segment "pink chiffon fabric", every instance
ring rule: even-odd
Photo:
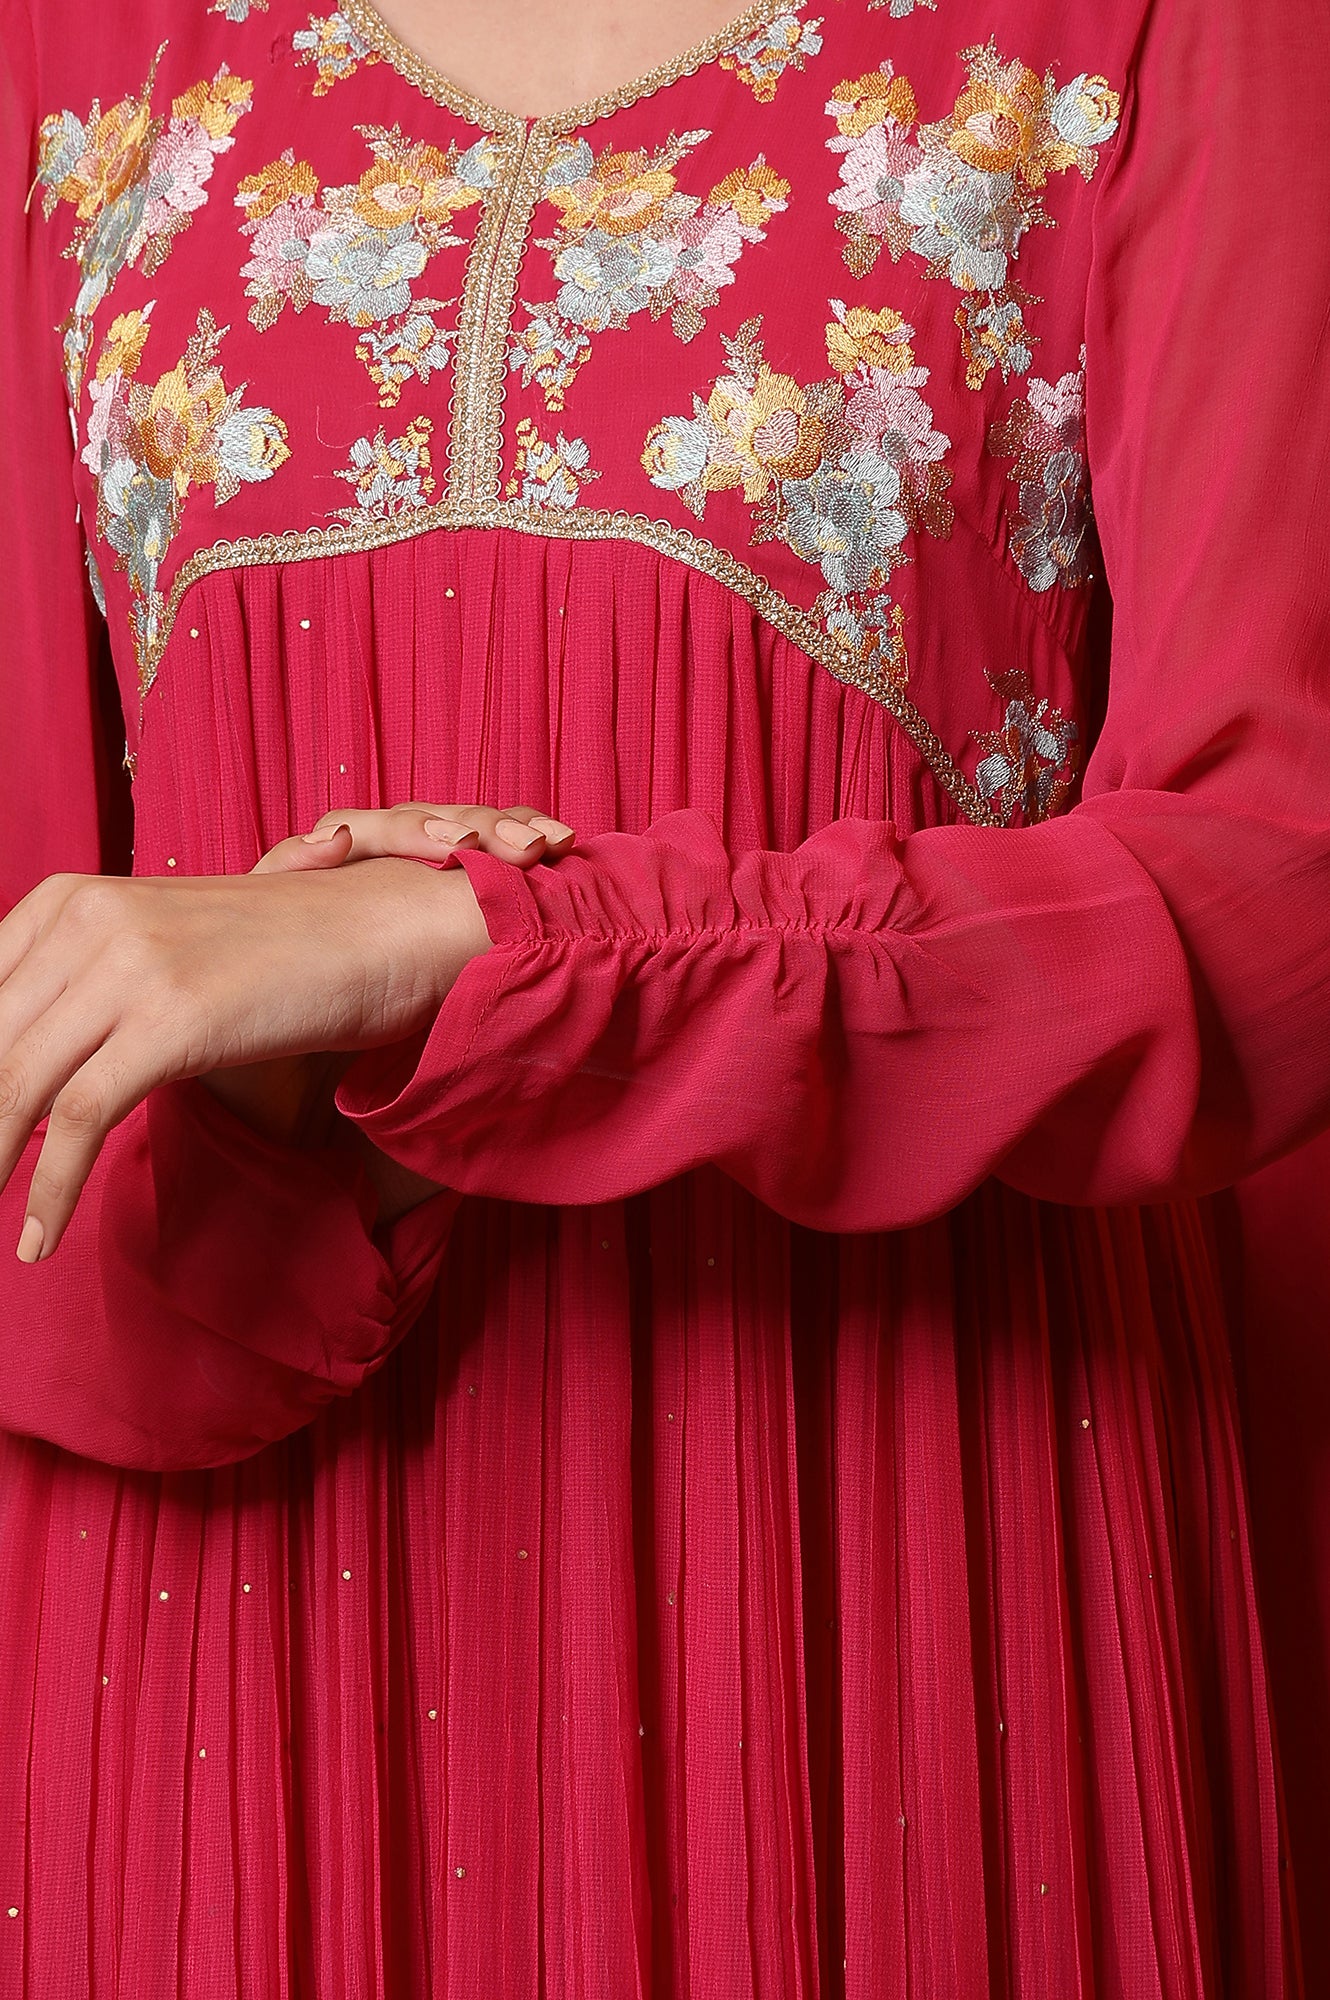
[[[917,687],[946,692],[995,631],[1081,693],[1093,752],[1067,809],[1022,826],[968,823],[917,737],[719,577],[640,539],[457,522],[318,557],[219,563],[192,582],[146,700],[92,482],[72,466],[56,335],[74,282],[37,210],[21,215],[42,115],[136,87],[159,39],[176,38],[174,89],[225,59],[280,91],[298,8],[110,7],[81,35],[64,3],[32,15],[5,0],[8,70],[3,434],[10,445],[5,900],[57,868],[113,868],[126,858],[105,633],[82,581],[85,534],[108,578],[110,657],[134,753],[133,869],[230,872],[331,807],[419,798],[534,802],[578,827],[575,853],[525,875],[486,855],[462,860],[493,939],[416,1042],[357,1058],[338,1097],[345,1117],[443,1191],[385,1228],[352,1146],[280,1147],[247,1130],[190,1080],[158,1092],[116,1131],[58,1257],[31,1269],[0,1256],[0,1803],[0,1996],[68,2000],[1292,2000],[1304,1991],[1225,1301],[1226,1186],[1310,1136],[1330,1115],[1325,522],[1321,477],[1330,172],[1304,121],[1330,83],[1330,39],[1225,0],[1069,10],[1023,0],[839,12],[773,112],[716,62],[632,107],[625,145],[707,120],[774,149],[777,119],[819,159],[826,97],[882,59],[960,85],[958,52],[987,38],[1065,76],[1101,67],[1123,93],[1119,147],[1038,252],[1051,376],[1085,350],[1086,446],[1105,592],[1028,590],[1002,518],[916,551]],[[125,276],[110,316],[153,295],[190,325],[209,270],[271,405],[319,361],[313,334],[246,334],[232,194],[263,161],[244,132],[169,264]],[[998,492],[974,398],[937,350],[930,389],[968,489]],[[333,85],[381,122],[425,113],[387,62]],[[771,259],[722,323],[798,289],[802,266]],[[620,422],[589,365],[560,422]],[[868,303],[942,293],[884,258]],[[301,144],[308,99],[278,99],[263,144]],[[33,1149],[0,1201],[0,1246],[16,1237]],[[710,327],[684,350],[701,390],[725,363]],[[280,474],[228,506],[277,509]],[[823,351],[824,292],[809,298],[810,350]],[[617,474],[641,478],[626,422]]]

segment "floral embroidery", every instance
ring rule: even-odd
[[[895,311],[848,308],[833,299],[825,337],[833,376],[806,389],[767,366],[759,337],[760,319],[749,320],[725,346],[732,371],[717,380],[706,402],[695,396],[693,417],[667,417],[647,437],[642,462],[654,486],[673,492],[701,519],[710,493],[737,488],[754,511],[753,541],[777,538],[821,572],[826,587],[812,609],[825,630],[862,660],[876,661],[897,681],[905,674],[900,612],[885,588],[911,531],[948,536],[954,512],[945,495],[952,476],[941,463],[951,441],[934,428],[932,411],[919,392],[930,372],[915,362],[911,328]]]
[[[296,31],[291,39],[297,62],[316,65],[318,75],[312,91],[315,96],[325,95],[339,81],[351,76],[360,64],[373,65],[381,59],[339,10],[329,15],[321,17],[310,14],[308,29]]]
[[[889,6],[890,18],[906,18],[914,11],[916,6],[920,6],[931,11],[936,11],[937,0],[868,0],[868,10],[873,11],[885,6]]]
[[[227,503],[245,484],[267,480],[289,456],[285,426],[269,408],[243,405],[244,384],[228,392],[216,358],[225,331],[204,308],[182,359],[150,386],[136,380],[150,331],[151,304],[116,318],[107,330],[90,387],[86,444],[81,456],[97,482],[97,533],[115,552],[118,568],[128,571],[133,632],[141,661],[158,642],[165,601],[157,585],[162,563],[179,527],[184,501],[193,488],[213,486],[215,505]]]
[[[103,579],[91,546],[85,542],[84,557],[90,586],[94,600],[101,615],[105,619],[107,615],[107,604]]]
[[[252,13],[268,12],[269,0],[212,0],[208,9],[210,13],[220,15],[231,23],[245,23]]]
[[[380,406],[387,408],[397,405],[403,385],[412,377],[427,385],[433,373],[447,366],[458,335],[456,328],[440,328],[432,314],[450,309],[458,302],[422,299],[385,329],[368,328],[357,343],[356,352],[379,391]]]
[[[924,260],[929,278],[945,278],[963,294],[957,317],[968,386],[978,388],[995,365],[1005,380],[1029,367],[1031,336],[1023,313],[1035,301],[1010,275],[1023,236],[1030,227],[1053,225],[1040,196],[1049,176],[1075,166],[1088,181],[1097,167],[1097,150],[1117,129],[1120,98],[1103,77],[1081,73],[1059,89],[1050,69],[1042,79],[1021,62],[1002,59],[991,42],[961,51],[970,75],[948,119],[911,130],[918,113],[913,91],[888,60],[879,71],[840,84],[825,108],[839,126],[828,147],[841,155],[840,186],[828,199],[840,213],[837,226],[846,238],[845,261],[858,277],[871,271],[884,244],[895,261],[907,249]]]
[[[342,518],[353,521],[366,519],[388,520],[425,506],[434,490],[430,441],[433,429],[431,420],[422,416],[412,420],[403,434],[389,441],[381,424],[372,440],[364,435],[352,443],[349,468],[339,469],[335,476],[353,485],[354,502],[337,511]]]
[[[1018,511],[1010,519],[1010,553],[1033,590],[1045,591],[1055,583],[1074,588],[1090,577],[1086,541],[1090,510],[1084,454],[1084,378],[1083,365],[1051,384],[1033,376],[1028,383],[1028,400],[1016,399],[1006,417],[990,428],[987,444],[993,456],[1014,458],[1010,476],[1018,485]]]
[[[62,326],[66,376],[71,402],[79,399],[92,335],[92,316],[126,266],[153,276],[204,201],[216,156],[232,147],[235,123],[251,108],[252,84],[232,75],[226,65],[173,100],[170,118],[153,113],[151,101],[160,49],[141,91],[103,110],[95,99],[85,121],[68,109],[47,117],[41,125],[38,177],[44,188],[44,212],[48,219],[61,201],[74,207],[77,226],[64,254],[77,260],[82,280],[71,312]]]
[[[687,342],[699,332],[721,289],[734,281],[733,266],[745,244],[762,242],[770,216],[785,209],[790,185],[774,173],[762,156],[719,181],[705,200],[677,189],[674,168],[709,133],[693,131],[672,138],[654,154],[606,151],[597,160],[585,138],[567,139],[556,148],[546,172],[544,196],[561,213],[557,234],[536,242],[553,253],[553,271],[561,286],[554,301],[524,304],[530,322],[513,335],[508,364],[528,387],[533,380],[542,387],[547,408],[557,412],[591,351],[591,335],[611,327],[624,329],[632,316],[646,309],[655,320],[668,310],[676,336]]]
[[[1007,704],[1000,729],[973,733],[983,755],[977,767],[975,781],[980,796],[1005,826],[1020,812],[1030,823],[1048,818],[1059,810],[1074,783],[1080,760],[1077,725],[1044,699],[1035,704],[1028,673],[1020,670],[989,677],[992,688]]]
[[[554,444],[542,439],[530,419],[522,418],[515,427],[516,450],[512,475],[507,483],[507,497],[542,507],[571,508],[576,504],[582,487],[601,476],[598,470],[589,469],[589,449],[581,438],[569,439],[560,431]]]
[[[722,68],[733,72],[751,89],[758,103],[771,102],[786,68],[804,71],[808,59],[820,52],[822,19],[805,22],[800,20],[798,8],[793,8],[763,25],[752,35],[723,53],[719,59]]]
[[[413,376],[423,381],[446,364],[455,333],[441,329],[432,316],[456,302],[414,297],[411,287],[434,254],[464,242],[451,228],[454,215],[478,202],[493,183],[493,147],[486,138],[460,153],[406,140],[397,128],[361,127],[375,161],[355,184],[321,189],[313,168],[290,152],[240,183],[236,201],[248,216],[240,231],[251,239],[251,256],[242,268],[253,324],[262,331],[274,326],[288,302],[298,314],[312,304],[323,307],[331,321],[348,323],[363,331],[355,352],[377,387],[383,407],[395,406],[404,383]]]

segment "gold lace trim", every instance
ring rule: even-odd
[[[618,88],[544,118],[528,119],[492,104],[457,85],[399,39],[369,0],[341,0],[341,11],[357,33],[385,61],[426,96],[480,129],[497,135],[515,136],[531,128],[553,137],[575,131],[625,109],[713,63],[735,45],[749,38],[783,13],[798,11],[804,0],[756,0],[746,10],[707,39]]]
[[[785,599],[772,584],[724,550],[671,524],[640,515],[579,508],[564,510],[493,501],[457,505],[450,499],[395,518],[351,522],[215,544],[191,556],[174,579],[163,614],[160,638],[143,670],[142,693],[147,696],[185,594],[201,577],[219,571],[366,552],[437,530],[504,528],[554,539],[628,542],[646,546],[715,580],[745,599],[768,623],[841,682],[854,687],[888,710],[921,754],[941,787],[971,823],[997,826],[1002,823],[955,763],[902,688],[834,641],[810,615]]]
[[[500,497],[509,336],[522,263],[535,210],[542,196],[546,165],[553,141],[537,127],[521,129],[516,138],[509,137],[468,258],[454,364],[450,416],[448,500],[456,507],[497,503]]]

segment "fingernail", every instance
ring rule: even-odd
[[[542,837],[540,833],[531,831],[528,827],[519,822],[499,821],[496,826],[496,833],[508,843],[521,850],[526,850]]]
[[[45,1241],[43,1226],[36,1217],[29,1215],[25,1220],[17,1245],[17,1258],[23,1262],[31,1265],[40,1259]]]
[[[344,824],[325,828],[317,828],[301,837],[307,843],[314,844],[327,842],[334,838],[339,832],[344,830]]]
[[[479,839],[476,829],[464,827],[457,823],[435,818],[426,820],[423,825],[423,831],[432,838],[449,844],[456,845],[467,839]]]
[[[548,840],[557,841],[570,837],[575,830],[556,819],[540,816],[532,819],[530,825],[545,835]]]

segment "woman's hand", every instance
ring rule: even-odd
[[[199,878],[50,877],[0,922],[0,1187],[6,1183],[39,1121],[50,1120],[33,1176],[19,1254],[29,1262],[54,1251],[108,1131],[153,1089],[169,1081],[233,1065],[326,1051],[350,1051],[402,1039],[429,1022],[464,965],[490,946],[482,916],[465,876],[375,858],[358,867]]]
[[[348,861],[392,857],[421,860],[447,868],[455,865],[453,856],[462,851],[483,851],[523,868],[561,858],[575,844],[575,830],[527,805],[501,809],[480,805],[432,805],[411,801],[390,808],[329,811],[310,832],[278,843],[261,858],[254,872],[290,872],[337,867]]]
[[[527,805],[505,809],[463,804],[438,806],[412,801],[385,809],[358,809],[326,813],[311,832],[279,842],[260,859],[253,873],[322,870],[369,858],[411,858],[450,868],[458,851],[485,851],[522,868],[563,856],[575,842],[574,830]],[[213,1071],[202,1078],[208,1089],[238,1117],[280,1143],[306,1143],[330,1135],[337,1119],[332,1097],[346,1063],[337,1057],[284,1057]],[[389,1159],[361,1137],[366,1166],[379,1197],[381,1219],[390,1219],[436,1188]]]

